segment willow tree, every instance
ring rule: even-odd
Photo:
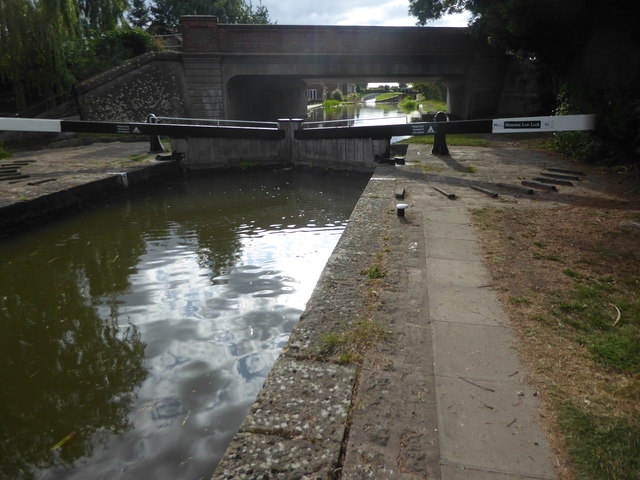
[[[125,0],[0,0],[0,77],[3,82],[13,86],[18,109],[24,108],[28,100],[38,98],[51,99],[68,91],[74,80],[70,67],[71,57],[81,50],[88,37],[113,28],[118,25],[127,4]]]
[[[13,85],[19,108],[24,107],[28,96],[48,96],[58,94],[68,85],[71,80],[67,67],[67,55],[66,48],[78,38],[79,31],[78,26],[79,13],[77,3],[72,0],[0,0],[0,74],[5,82]]]

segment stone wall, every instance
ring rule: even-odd
[[[149,112],[159,116],[187,117],[184,98],[185,86],[181,55],[176,53],[147,53],[101,75],[81,84],[77,87],[80,106],[85,120],[106,121],[145,121]]]

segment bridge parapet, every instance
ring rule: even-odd
[[[450,27],[400,27],[344,26],[219,24],[215,16],[184,16],[179,19],[183,33],[183,52],[192,53],[297,54],[402,55],[428,54],[433,55],[467,55],[481,53],[495,53],[494,49],[472,37],[466,28]]]

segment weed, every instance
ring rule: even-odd
[[[332,332],[321,337],[319,352],[320,356],[326,358],[335,356],[340,363],[360,362],[363,358],[364,354],[371,347],[391,338],[391,333],[373,319],[359,319],[350,328],[338,333]]]
[[[477,172],[477,168],[472,166],[469,166],[465,168],[465,171],[468,173],[475,173]]]
[[[0,142],[0,160],[7,158],[11,156],[11,153],[5,149],[4,149],[2,144]]]
[[[386,270],[378,265],[373,266],[363,270],[361,273],[371,279],[375,279],[384,278],[387,274]]]
[[[148,158],[149,156],[148,154],[144,153],[137,153],[139,154],[134,154],[129,156],[128,159],[135,162],[144,160]]]
[[[546,248],[547,246],[548,245],[544,243],[539,241],[534,241],[533,244],[538,247],[542,249]]]
[[[486,209],[471,209],[470,211],[475,220],[480,224],[480,228],[484,230],[499,229],[495,224],[490,221],[492,220],[491,213]]]
[[[418,168],[420,168],[424,173],[429,172],[434,170],[432,166],[421,164],[412,164],[411,166]]]
[[[532,303],[532,302],[529,298],[522,296],[518,296],[516,297],[512,297],[510,298],[510,302],[515,305],[527,305]]]
[[[580,279],[584,277],[580,274],[580,273],[575,270],[571,268],[567,268],[563,270],[563,273],[568,276],[575,279]]]

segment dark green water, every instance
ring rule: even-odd
[[[68,218],[0,243],[0,478],[75,479],[206,479],[210,476],[230,439],[234,435],[311,294],[321,270],[334,247],[368,178],[362,176],[285,171],[179,178],[98,209]]]

